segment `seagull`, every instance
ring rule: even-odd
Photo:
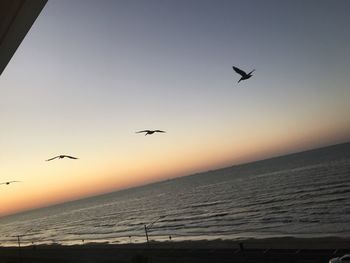
[[[165,133],[165,131],[159,130],[143,130],[143,131],[139,131],[135,133],[143,133],[144,131],[145,134],[145,136],[149,134],[150,135],[157,132],[160,133]]]
[[[20,181],[10,181],[6,182],[0,183],[0,185],[6,185],[4,184],[8,185],[15,182],[22,182]]]
[[[58,155],[58,156],[48,159],[45,161],[50,161],[56,159],[56,158],[61,159],[66,158],[75,159],[79,159],[77,158],[72,156],[64,155]]]
[[[243,80],[249,79],[252,75],[251,75],[255,70],[255,69],[248,73],[248,74],[242,70],[238,68],[233,66],[234,67],[232,67],[234,71],[240,75],[241,75],[241,79],[238,82],[238,83]]]

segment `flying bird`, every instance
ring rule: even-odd
[[[12,183],[19,182],[21,181],[9,181],[7,182],[0,183],[0,185],[8,185]]]
[[[56,158],[61,159],[65,158],[74,159],[79,159],[77,158],[72,156],[64,155],[58,155],[58,156],[48,159],[45,161],[50,161],[56,159]]]
[[[150,135],[154,133],[158,133],[156,132],[161,133],[165,133],[165,131],[159,130],[141,130],[143,131],[139,131],[135,133],[145,133],[145,136],[149,134]]]
[[[239,81],[238,82],[238,83],[243,80],[249,79],[252,75],[252,74],[255,70],[255,69],[248,73],[248,74],[242,70],[234,66],[232,67],[234,71],[240,75],[241,75],[241,77]]]

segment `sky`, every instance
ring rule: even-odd
[[[179,176],[343,142],[350,141],[350,73],[350,17],[348,13],[350,2],[346,0],[241,1],[171,0],[103,0],[87,1],[49,0],[0,78],[0,117],[2,121],[0,132],[0,182],[19,180],[18,184],[0,185],[0,216]],[[232,69],[233,64],[247,71],[256,70],[251,79],[238,83],[239,77]],[[146,129],[162,129],[167,133],[145,136],[134,132]],[[59,154],[78,156],[80,160],[45,160]]]

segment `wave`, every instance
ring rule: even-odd
[[[189,207],[193,208],[203,207],[214,206],[220,204],[225,204],[229,202],[230,201],[215,201],[211,202],[206,202],[202,203],[194,204]]]

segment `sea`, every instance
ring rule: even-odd
[[[313,238],[318,237],[350,237],[350,142],[245,164],[237,165],[155,183],[143,186],[102,195],[0,218],[0,246],[15,246],[20,238],[21,245],[42,244],[56,244],[69,245],[93,242],[108,243],[139,243],[146,242],[146,230],[150,241],[171,241],[227,239],[231,240],[250,238],[293,237]]]

